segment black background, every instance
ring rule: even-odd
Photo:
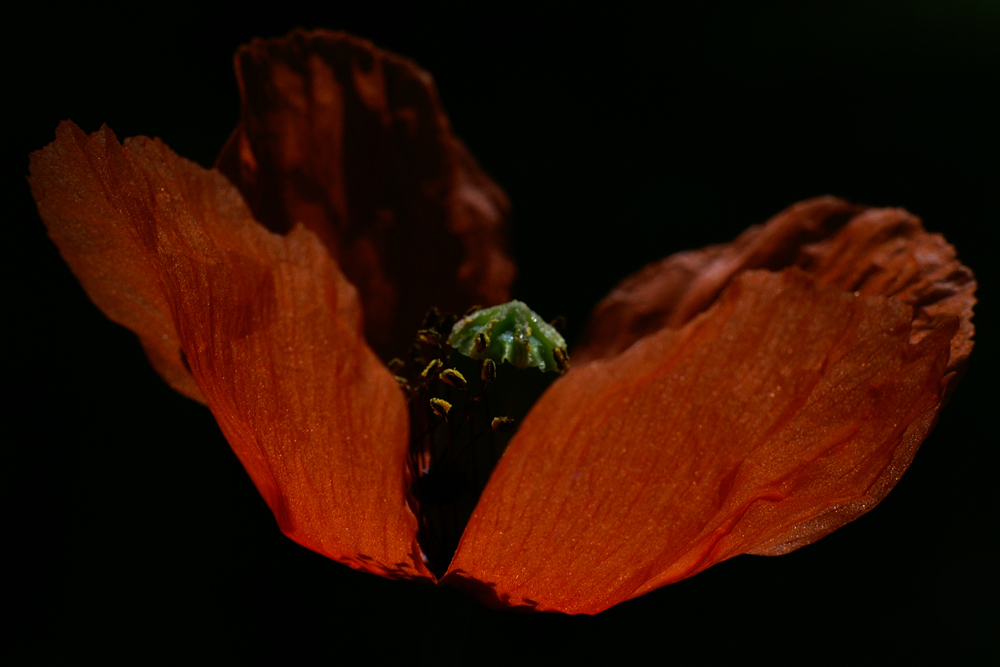
[[[35,7],[31,19],[7,24],[7,110],[19,116],[4,138],[6,334],[8,391],[5,441],[7,588],[16,633],[35,663],[72,655],[147,660],[163,656],[348,663],[388,658],[441,665],[603,660],[709,661],[939,658],[997,652],[997,437],[996,246],[990,235],[997,223],[1000,11],[991,2],[879,2],[732,7],[710,4],[696,11],[644,14],[619,3],[593,13],[526,6],[428,9],[330,2],[315,10],[247,3],[157,6],[128,12],[92,5],[72,11]],[[548,317],[565,314],[574,335],[594,303],[625,275],[674,251],[726,241],[799,199],[827,193],[874,205],[907,207],[952,242],[980,281],[976,347],[965,379],[896,490],[873,512],[816,544],[781,558],[741,557],[594,617],[493,612],[454,593],[362,575],[312,553],[283,537],[205,408],[175,394],[153,373],[135,337],[97,312],[48,240],[26,186],[27,153],[50,142],[59,119],[71,118],[89,132],[106,122],[121,138],[138,134],[160,137],[179,154],[209,166],[239,116],[231,53],[252,37],[280,36],[293,27],[345,29],[416,61],[433,74],[456,132],[513,200],[513,251],[521,269],[514,293]]]

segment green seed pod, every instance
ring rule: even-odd
[[[565,340],[555,329],[520,301],[512,302],[476,311],[456,322],[448,339],[448,344],[460,353],[473,359],[491,359],[498,363],[506,361],[521,369],[536,367],[543,371],[565,372],[568,367],[568,359]]]

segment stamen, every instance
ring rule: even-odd
[[[467,386],[467,382],[464,376],[460,372],[452,368],[450,368],[443,371],[439,374],[439,377],[443,382],[459,389],[465,389]]]
[[[496,378],[496,363],[491,359],[485,359],[482,363],[480,376],[483,383],[488,384],[495,382]]]
[[[433,329],[423,329],[417,332],[417,341],[426,345],[438,346],[441,342],[441,334],[437,331]]]
[[[479,332],[475,334],[474,342],[476,351],[483,354],[489,347],[490,343],[490,338],[488,332]]]
[[[443,362],[439,359],[433,359],[424,369],[421,373],[421,377],[425,378],[433,378],[439,369],[443,367]]]
[[[453,407],[451,403],[442,399],[436,398],[429,399],[429,403],[433,412],[440,417],[447,418],[447,416]]]
[[[496,431],[505,430],[514,424],[514,419],[504,416],[502,417],[497,417],[492,419],[491,426],[491,430]]]
[[[560,375],[565,374],[569,369],[569,358],[565,349],[561,348],[557,348],[553,350],[553,355],[556,366],[556,368]]]
[[[558,332],[518,301],[495,307],[470,311],[458,322],[454,316],[433,308],[424,318],[407,360],[394,359],[388,363],[410,406],[410,449],[408,459],[412,482],[409,502],[419,522],[418,541],[431,570],[441,576],[446,570],[463,531],[495,464],[501,457],[518,423],[549,384],[570,366],[564,342]]]

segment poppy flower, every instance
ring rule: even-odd
[[[59,126],[55,142],[31,156],[31,187],[48,232],[93,300],[108,316],[137,333],[154,367],[174,389],[207,405],[286,535],[338,562],[386,577],[437,582],[467,590],[492,606],[593,614],[742,553],[779,555],[809,544],[871,509],[894,487],[932,426],[971,353],[975,281],[942,236],[926,233],[916,217],[900,209],[872,209],[829,197],[800,202],[726,245],[673,255],[627,279],[598,305],[572,357],[573,365],[532,407],[494,469],[443,576],[434,575],[420,551],[406,398],[384,362],[407,343],[432,305],[460,312],[469,304],[506,302],[514,270],[502,247],[508,202],[450,131],[429,76],[411,63],[347,35],[318,31],[251,43],[235,56],[243,106],[242,119],[211,171],[176,156],[161,141],[139,137],[120,142],[106,127],[88,136],[69,121]]]

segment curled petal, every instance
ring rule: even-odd
[[[833,197],[820,197],[795,204],[762,225],[748,229],[730,244],[679,253],[649,266],[622,282],[596,307],[573,359],[578,363],[617,355],[641,338],[666,327],[677,328],[710,306],[733,277],[748,269],[766,268],[772,271],[795,265],[816,276],[821,284],[835,284],[845,290],[891,297],[914,307],[914,335],[917,340],[947,318],[958,317],[961,323],[953,343],[949,371],[954,371],[951,387],[971,351],[973,328],[971,320],[976,285],[971,272],[957,260],[955,250],[939,235],[925,232],[918,218],[901,209],[867,209]]]
[[[863,208],[833,197],[821,197],[796,204],[771,219],[764,225],[750,227],[731,243],[677,253],[646,267],[623,281],[596,306],[572,358],[578,364],[619,354],[640,339],[665,327],[678,328],[711,305],[733,277],[746,270],[764,268],[775,270],[791,265],[802,246],[830,236]]]
[[[32,156],[32,188],[49,231],[94,300],[113,317],[125,309],[135,320],[119,319],[145,337],[164,331],[183,352],[184,365],[231,445],[287,535],[306,546],[353,567],[395,577],[427,577],[416,542],[416,522],[407,505],[405,462],[408,430],[405,402],[391,376],[363,341],[358,297],[316,237],[299,226],[283,238],[257,224],[237,190],[222,176],[177,157],[159,141],[135,137],[122,146],[106,127],[89,137],[68,121],[59,126],[56,142]],[[130,309],[130,303],[144,299],[149,308]]]
[[[964,369],[973,346],[973,309],[977,284],[971,271],[959,262],[954,248],[939,234],[929,234],[923,229],[919,218],[902,209],[868,209],[854,217],[839,231],[830,238],[802,247],[795,264],[817,278],[818,283],[835,285],[847,291],[890,297],[909,305],[915,310],[910,342],[918,342],[948,319],[959,318],[959,328],[952,340],[948,369],[951,389],[955,386],[958,376]]]
[[[780,554],[812,542],[874,507],[896,483],[933,423],[941,405],[952,340],[960,324],[957,318],[946,319],[911,343],[911,308],[898,300],[845,293],[792,268],[777,274],[757,270],[736,276],[713,306],[678,329],[666,328],[639,341],[617,357],[577,367],[555,383],[532,410],[496,468],[461,541],[445,582],[474,591],[490,604],[591,614],[685,577],[740,553]]]
[[[385,358],[401,352],[431,305],[460,313],[474,303],[491,304],[506,301],[515,269],[504,253],[503,236],[509,205],[504,193],[482,172],[464,146],[452,134],[430,76],[408,60],[377,49],[370,42],[341,33],[296,31],[284,38],[267,41],[256,40],[236,53],[235,64],[243,105],[242,120],[218,159],[218,167],[241,189],[256,217],[271,229],[284,234],[299,222],[316,233],[360,292],[368,341]]]

